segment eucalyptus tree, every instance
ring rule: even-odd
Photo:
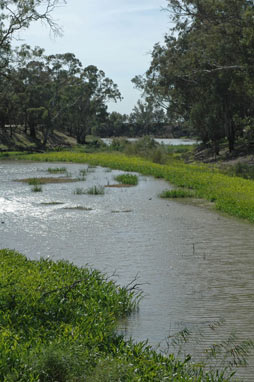
[[[72,118],[72,133],[77,139],[77,143],[84,144],[86,141],[86,135],[90,134],[93,127],[95,127],[99,124],[105,122],[108,114],[106,105],[108,101],[112,100],[116,102],[116,101],[121,99],[121,95],[117,86],[112,80],[105,76],[104,72],[93,65],[89,65],[82,70],[74,85],[71,87],[69,95],[74,101],[68,110],[69,110],[69,117]]]
[[[161,108],[150,99],[144,101],[138,100],[137,105],[135,105],[129,117],[129,122],[131,129],[133,135],[140,135],[138,136],[153,134],[158,135],[162,133],[162,125],[167,121],[166,115],[163,109]]]
[[[151,65],[144,77],[137,77],[132,81],[147,95],[166,108],[171,118],[187,122],[204,141],[212,141],[217,148],[217,142],[223,137],[227,137],[229,149],[234,150],[236,136],[243,134],[247,123],[253,122],[254,109],[253,111],[254,81],[253,71],[254,65],[254,10],[253,1],[241,0],[168,0],[168,11],[174,26],[165,37],[164,45],[156,44],[153,49]]]
[[[56,6],[61,3],[65,3],[65,0],[0,0],[0,74],[6,74],[6,68],[8,68],[11,49],[11,45],[14,38],[17,38],[18,32],[29,27],[32,22],[37,21],[45,22],[49,26],[51,31],[56,34],[62,32],[52,17],[52,13]]]

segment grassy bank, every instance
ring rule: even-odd
[[[136,382],[156,381],[189,382],[213,381],[226,382],[231,379],[221,372],[205,372],[201,366],[191,365],[189,358],[183,362],[176,360],[173,355],[165,356],[157,353],[142,343],[136,344],[124,341],[122,337],[115,334],[117,320],[135,309],[138,296],[133,289],[121,288],[98,271],[85,268],[79,268],[65,261],[54,262],[50,260],[31,261],[22,255],[10,250],[0,250],[0,354],[0,381],[7,382],[115,382],[119,381]]]
[[[254,181],[234,176],[229,176],[222,173],[217,169],[204,165],[185,164],[181,161],[172,159],[166,164],[160,164],[138,157],[132,157],[119,153],[96,153],[92,154],[65,152],[50,153],[26,155],[22,155],[22,159],[26,159],[42,161],[63,161],[82,163],[87,163],[128,171],[133,171],[159,178],[163,178],[168,181],[177,186],[192,189],[196,197],[202,198],[214,202],[217,209],[237,217],[246,219],[251,222],[254,222]]]

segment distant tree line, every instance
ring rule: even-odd
[[[133,81],[147,99],[152,99],[154,103],[163,107],[173,124],[179,124],[188,128],[206,144],[212,145],[217,153],[219,149],[219,141],[227,139],[229,151],[234,150],[236,141],[240,139],[247,144],[254,141],[254,2],[249,0],[168,0],[167,10],[174,25],[165,36],[164,44],[157,44],[153,47],[151,65],[144,76],[136,76]]]
[[[47,24],[53,33],[60,34],[59,28],[52,18],[52,12],[56,6],[66,1],[56,0],[0,0],[1,11],[0,20],[0,138],[7,135],[12,136],[16,129],[30,136],[42,146],[46,146],[49,138],[57,130],[76,138],[79,144],[86,143],[86,135],[91,134],[102,136],[117,136],[121,135],[132,136],[150,134],[155,134],[162,127],[166,120],[164,111],[155,106],[150,102],[139,102],[130,115],[125,115],[115,112],[109,113],[107,109],[107,102],[111,100],[121,100],[121,95],[116,84],[94,65],[83,67],[80,61],[71,53],[46,55],[44,50],[39,47],[32,48],[26,44],[14,49],[13,42],[20,30],[28,28],[31,22],[39,20]]]

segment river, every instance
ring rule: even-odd
[[[220,215],[214,211],[201,205],[193,205],[171,200],[159,199],[158,194],[163,190],[171,187],[165,181],[139,175],[139,185],[128,188],[105,188],[105,195],[75,195],[74,190],[78,187],[88,187],[92,185],[108,185],[116,183],[113,177],[122,171],[111,171],[100,167],[90,168],[85,181],[43,185],[43,192],[32,193],[31,186],[15,181],[27,177],[53,176],[47,173],[48,167],[66,167],[73,177],[77,177],[80,171],[88,166],[79,164],[26,163],[5,161],[0,163],[0,247],[15,249],[34,259],[49,256],[55,260],[63,258],[81,266],[89,265],[109,274],[117,273],[117,282],[122,285],[128,284],[137,274],[145,295],[140,304],[139,312],[120,323],[120,329],[127,337],[132,336],[136,341],[148,339],[150,344],[156,347],[160,342],[163,349],[168,336],[186,328],[191,331],[203,333],[198,344],[191,343],[186,351],[190,349],[199,357],[201,348],[226,339],[234,331],[239,340],[253,338],[254,328],[254,307],[253,303],[254,281],[254,226],[235,219]],[[240,371],[245,381],[253,381],[254,369],[254,360],[250,357],[250,366]],[[214,331],[210,327],[221,321],[226,321]],[[63,204],[51,204],[57,202]]]

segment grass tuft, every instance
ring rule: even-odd
[[[66,167],[54,168],[49,167],[47,170],[50,174],[65,173],[67,172],[67,168]]]
[[[138,183],[138,177],[137,175],[129,174],[121,174],[123,175],[119,175],[114,178],[117,181],[123,184],[132,185],[137,185]]]

